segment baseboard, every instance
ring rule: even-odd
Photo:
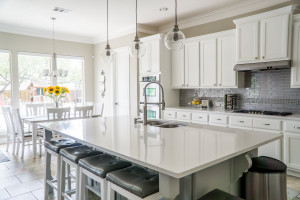
[[[300,171],[289,169],[287,170],[287,174],[292,176],[299,177],[300,179]]]

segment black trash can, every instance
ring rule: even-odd
[[[286,176],[287,166],[282,162],[278,160],[264,156],[252,158],[252,166],[246,174],[246,200],[287,200],[287,193]]]

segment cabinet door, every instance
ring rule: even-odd
[[[246,24],[241,24],[237,26],[237,62],[240,63],[258,62],[258,28],[259,22],[257,21],[253,21],[255,22],[244,23]]]
[[[139,73],[142,74],[149,72],[150,67],[149,64],[149,47],[148,42],[144,42],[146,49],[145,55],[141,58],[139,60]]]
[[[285,59],[289,59],[288,51],[289,41],[288,43],[289,33],[289,14],[285,14],[287,15],[282,15],[265,19],[261,21],[261,60],[264,61],[273,61]]]
[[[237,87],[237,73],[233,69],[236,63],[236,53],[235,38],[235,34],[231,34],[233,35],[225,36],[218,38],[218,86],[220,87],[224,87],[233,88]]]
[[[293,169],[300,170],[300,158],[299,154],[300,150],[300,134],[295,134],[285,133],[285,160],[288,167]]]
[[[185,83],[184,82],[184,75],[185,71],[184,62],[184,51],[182,50],[180,51],[172,51],[172,87],[175,88],[180,88],[184,87]]]
[[[201,87],[216,87],[217,85],[217,52],[216,39],[214,38],[215,39],[204,40],[200,42],[200,48],[201,46],[200,53],[200,71],[201,79],[200,77],[201,83]]]
[[[277,140],[277,141],[272,142],[262,146],[258,148],[258,156],[266,156],[271,157],[276,159],[281,160],[281,140]]]
[[[291,68],[291,87],[294,88],[300,88],[300,22],[295,24],[294,23],[294,28],[293,49],[292,70]]]
[[[157,40],[153,40],[148,42],[148,47],[149,65],[149,72],[155,73],[159,73],[160,71],[160,41],[158,38]]]
[[[185,74],[186,86],[189,87],[199,87],[200,85],[200,69],[199,56],[200,58],[199,49],[199,42],[197,41],[192,42],[186,43],[185,48]]]

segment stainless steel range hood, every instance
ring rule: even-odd
[[[257,63],[239,64],[235,65],[234,70],[235,71],[261,71],[268,70],[285,69],[290,69],[291,67],[291,61],[289,60],[284,60],[286,61],[281,61],[265,62]]]

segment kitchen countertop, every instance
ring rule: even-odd
[[[66,137],[72,138],[82,143],[127,160],[175,178],[181,178],[252,150],[283,137],[282,135],[278,134],[253,131],[204,125],[194,124],[189,123],[188,126],[184,126],[176,128],[161,128],[148,125],[138,124],[133,124],[131,118],[125,116],[123,117],[104,117],[85,119],[79,119],[66,121],[46,122],[38,124],[39,126],[49,130],[54,131]]]
[[[248,117],[265,118],[283,120],[293,120],[300,121],[300,114],[294,114],[286,116],[282,116],[266,115],[253,114],[243,113],[235,113],[231,110],[226,110],[219,108],[205,109],[189,107],[168,107],[170,108],[166,108],[166,110],[174,110],[185,111],[200,112],[204,112],[220,114],[232,115],[236,115],[241,116]]]

